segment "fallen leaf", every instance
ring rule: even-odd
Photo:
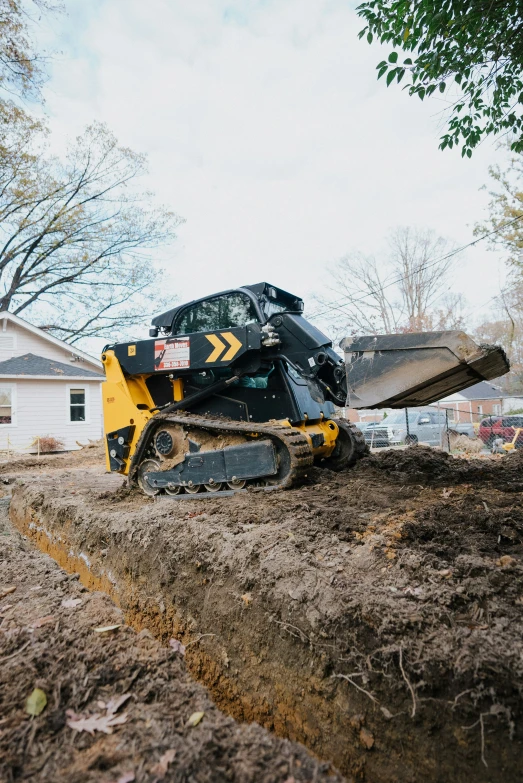
[[[452,494],[453,490],[454,489],[451,489],[443,488],[442,495],[443,498],[447,498]]]
[[[44,709],[47,703],[47,698],[45,692],[39,688],[35,688],[25,702],[25,710],[29,715],[38,716]]]
[[[251,602],[252,604],[252,597],[251,593],[246,593],[241,596],[241,600],[243,601],[245,606],[248,606]]]
[[[496,561],[496,565],[503,568],[510,567],[516,564],[517,560],[509,555],[505,555],[501,557]]]
[[[130,692],[119,696],[112,697],[106,704],[102,701],[96,702],[102,709],[106,709],[106,715],[104,716],[98,713],[91,715],[78,715],[72,710],[65,711],[69,719],[66,724],[74,730],[80,732],[85,731],[93,735],[96,730],[111,735],[113,727],[127,722],[127,713],[120,716],[115,715],[118,709],[131,697]]]
[[[82,604],[82,599],[78,598],[71,598],[67,599],[63,599],[61,603],[61,606],[65,608],[74,608],[79,605]]]
[[[351,727],[357,730],[361,729],[363,721],[364,721],[364,716],[361,714],[355,714],[349,719],[349,723]]]
[[[77,715],[71,710],[67,710],[66,715],[68,716],[67,725],[74,730],[80,732],[85,731],[92,735],[97,731],[108,734],[112,734],[113,727],[127,722],[127,714],[123,714],[119,716],[109,713],[104,716],[97,714],[86,716]]]
[[[55,616],[51,615],[47,615],[49,616],[42,617],[34,621],[31,625],[32,628],[38,628],[55,620]]]
[[[120,696],[111,698],[107,703],[106,708],[108,714],[112,714],[116,713],[121,706],[131,697],[131,693],[127,693]]]
[[[421,596],[423,592],[422,588],[418,586],[419,587],[413,587],[407,586],[407,587],[403,589],[404,594],[407,595],[417,597]]]
[[[169,639],[169,644],[173,650],[183,656],[184,656],[186,651],[186,647],[178,640],[174,638]]]
[[[36,585],[38,586],[31,587],[30,590],[33,591],[38,591],[42,589],[42,586],[40,585]]]
[[[369,750],[373,747],[374,743],[374,737],[372,733],[366,729],[362,728],[359,734],[360,741],[365,748]]]
[[[190,727],[194,727],[198,725],[201,721],[205,714],[202,710],[201,712],[194,712],[190,717],[188,720],[186,725]]]
[[[2,614],[4,613],[14,606],[13,604],[7,604],[0,608],[0,614]]]
[[[135,780],[135,776],[134,772],[125,772],[127,773],[123,773],[115,782],[116,783],[131,783]]]
[[[15,586],[10,586],[12,587],[5,588],[2,590],[0,590],[0,599],[1,599],[10,594],[16,591],[17,587]]]
[[[392,719],[393,715],[386,707],[382,706],[380,709],[385,718],[388,720]]]
[[[104,633],[112,631],[117,629],[121,627],[123,625],[121,624],[114,624],[116,625],[112,625],[94,628],[94,632],[99,633]]]
[[[168,770],[169,765],[173,762],[177,751],[173,749],[169,749],[162,755],[159,761],[151,770],[152,774],[160,778],[164,777]]]

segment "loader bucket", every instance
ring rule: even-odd
[[[394,408],[417,407],[429,404],[484,380],[496,378],[508,372],[510,368],[508,359],[500,346],[478,345],[466,333],[459,331],[443,331],[369,336],[343,339],[339,346],[344,349],[348,388],[347,406],[351,408]]]

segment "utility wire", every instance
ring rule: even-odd
[[[523,214],[486,233],[477,239],[427,264],[421,266],[412,273],[398,278],[380,287],[380,292],[405,280],[450,258],[477,244],[492,235],[498,233],[503,229],[523,219]],[[337,309],[345,311],[343,301],[347,304],[356,303],[364,300],[372,296],[376,292],[372,291],[357,298],[349,296],[338,301],[330,303],[328,309],[309,316],[309,321],[318,318],[328,313],[333,309]]]

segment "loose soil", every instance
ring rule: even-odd
[[[126,621],[138,630],[146,628],[165,644],[172,635],[187,644],[186,662],[192,674],[209,687],[216,704],[240,721],[257,721],[280,736],[305,743],[319,758],[330,760],[351,779],[380,783],[427,781],[520,781],[523,758],[522,702],[523,674],[523,452],[492,459],[457,459],[429,448],[413,447],[401,452],[388,451],[362,460],[353,470],[338,474],[312,469],[304,486],[285,492],[251,492],[230,498],[196,500],[148,499],[122,487],[122,479],[72,460],[70,469],[29,474],[14,488],[10,515],[19,529],[70,571],[77,571],[86,586],[106,590],[122,608]]]
[[[337,783],[342,779],[328,774],[327,766],[310,757],[302,746],[276,738],[257,725],[240,725],[219,711],[210,700],[207,692],[188,675],[182,654],[171,647],[162,647],[146,629],[138,633],[123,624],[123,612],[102,592],[89,593],[78,581],[78,574],[68,575],[47,556],[37,551],[10,527],[7,516],[8,500],[0,501],[0,661],[0,781],[35,780],[56,783],[117,783],[165,781],[236,781],[244,783],[255,781],[319,781]],[[66,725],[73,711],[76,718],[97,715],[105,718],[110,700],[129,695],[114,715],[125,722],[109,728],[112,734],[79,732]],[[40,715],[32,718],[25,710],[25,700],[36,687],[46,694],[47,704]],[[190,717],[201,712],[201,719],[192,726]],[[94,628],[118,626],[101,634]]]

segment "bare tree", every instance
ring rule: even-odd
[[[453,254],[454,247],[448,240],[436,235],[432,230],[421,230],[410,227],[401,227],[393,231],[389,239],[391,251],[390,261],[394,277],[397,281],[402,304],[406,317],[406,327],[408,331],[420,331],[427,328],[433,306],[438,298],[447,287],[447,275],[456,258]]]
[[[523,393],[523,280],[519,277],[510,276],[508,283],[498,296],[493,299],[493,313],[491,318],[481,323],[475,330],[475,336],[480,340],[487,343],[495,343],[503,346],[510,360],[511,366],[510,372],[498,380],[505,392],[519,394]]]
[[[477,337],[488,342],[499,342],[505,349],[511,361],[511,372],[498,381],[507,392],[518,393],[523,392],[523,188],[523,154],[511,152],[511,138],[500,145],[506,149],[508,156],[505,167],[495,166],[490,168],[489,173],[494,186],[490,192],[489,215],[486,221],[477,225],[475,229],[476,235],[492,232],[489,238],[491,248],[504,252],[509,272],[506,283],[500,293],[492,298],[492,317],[481,324],[476,330]]]
[[[462,293],[452,292],[448,292],[441,296],[434,302],[430,312],[426,315],[424,329],[432,331],[449,330],[461,330],[465,328],[465,322],[467,317],[466,308],[466,300]]]
[[[140,321],[151,308],[144,298],[147,293],[161,307],[161,275],[147,251],[173,240],[180,217],[160,206],[153,206],[151,194],[138,188],[135,180],[147,171],[145,157],[121,146],[105,125],[93,124],[72,144],[64,161],[47,155],[45,149],[36,149],[33,136],[39,137],[24,119],[17,128],[20,144],[16,151],[7,152],[0,164],[0,309],[27,315],[70,342],[89,336],[103,336],[113,340],[119,332]],[[5,135],[13,142],[12,130]],[[2,150],[2,138],[0,133],[0,157]]]
[[[365,256],[360,253],[354,253],[341,259],[331,272],[333,283],[329,288],[334,297],[319,298],[321,306],[327,308],[333,320],[344,325],[349,322],[352,333],[364,333],[394,332],[399,331],[403,316],[400,304],[393,299],[393,293],[390,287],[390,269],[388,276],[385,269],[380,272],[380,265],[374,256]]]
[[[354,253],[341,259],[331,272],[330,296],[318,298],[320,306],[318,315],[330,321],[330,327],[339,334],[411,332],[435,328],[452,328],[447,325],[462,322],[463,296],[448,296],[448,274],[457,257],[452,243],[429,230],[400,227],[389,235],[389,252],[386,258],[378,261],[375,257]]]

